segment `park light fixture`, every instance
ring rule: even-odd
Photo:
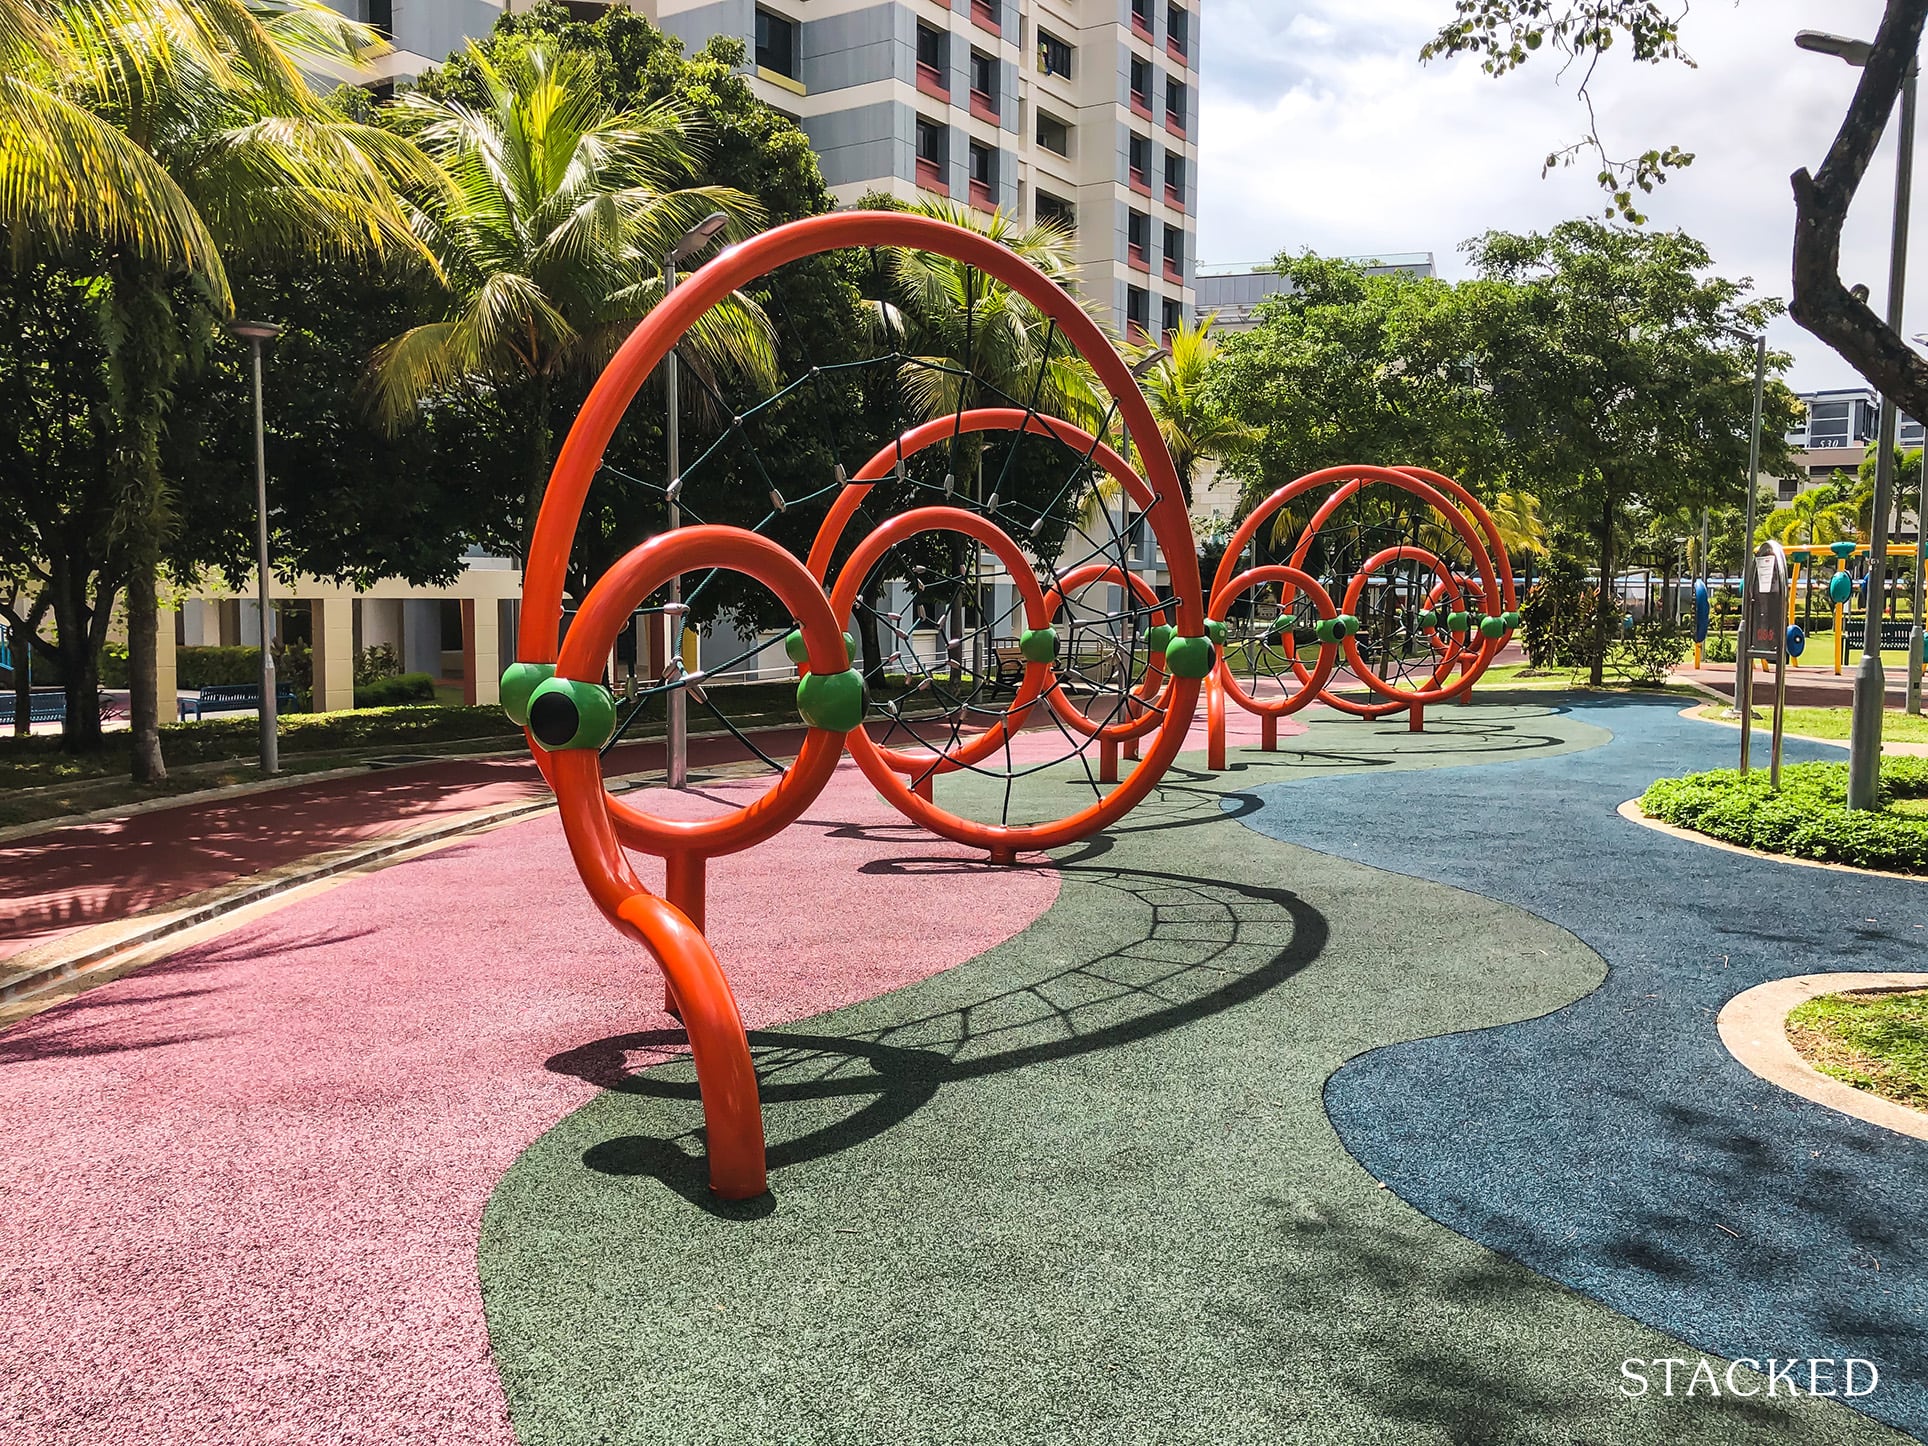
[[[667,477],[666,489],[667,531],[680,527],[680,411],[678,359],[674,345],[664,358],[667,423],[666,429]],[[687,699],[683,688],[671,687],[666,698],[665,754],[666,780],[671,789],[687,787]],[[687,230],[665,255],[663,271],[665,301],[676,289],[678,265],[706,247],[728,223],[726,214],[717,210]],[[668,579],[668,637],[674,656],[673,663],[680,672],[684,624],[680,573]]]
[[[667,255],[667,262],[673,266],[679,264],[708,244],[727,225],[727,216],[720,211],[712,213],[687,231]]]
[[[1130,371],[1134,379],[1141,381],[1147,376],[1161,363],[1171,358],[1172,353],[1169,347],[1160,345],[1131,366]]]
[[[253,418],[257,492],[257,584],[260,619],[260,644],[259,765],[264,776],[278,773],[278,720],[276,671],[272,652],[269,556],[263,406],[263,349],[283,332],[280,326],[271,322],[238,320],[230,324],[231,333],[249,343],[252,355]]]
[[[1795,36],[1796,47],[1816,53],[1835,56],[1851,66],[1858,68],[1865,66],[1872,53],[1871,43],[1828,32],[1813,30],[1801,30]]]

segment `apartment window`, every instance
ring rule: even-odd
[[[998,0],[971,0],[970,12],[973,22],[995,34],[1001,32],[1001,5]]]
[[[972,110],[982,118],[995,119],[999,112],[997,64],[993,57],[974,49],[970,53],[970,85]]]
[[[1041,111],[1037,115],[1036,141],[1039,146],[1061,156],[1068,156],[1070,151],[1070,127],[1064,122]]]
[[[1186,127],[1186,87],[1180,82],[1174,79],[1168,79],[1166,86],[1166,123],[1169,128],[1182,132]]]
[[[1149,216],[1142,212],[1132,211],[1128,213],[1127,236],[1129,258],[1132,263],[1144,267],[1148,267],[1150,226]]]
[[[950,86],[948,66],[948,35],[932,27],[919,23],[916,28],[916,86],[919,91],[948,103],[950,98]]]
[[[1162,229],[1162,253],[1168,270],[1176,269],[1182,271],[1184,256],[1184,234],[1180,228],[1166,224]]]
[[[1182,311],[1181,302],[1177,298],[1166,297],[1161,300],[1161,332],[1165,337],[1178,330],[1181,322]]]
[[[1175,3],[1167,6],[1167,45],[1169,50],[1182,57],[1189,55],[1189,15],[1181,6]]]
[[[1897,444],[1906,448],[1917,448],[1922,446],[1924,441],[1924,425],[1903,415],[1898,419]]]
[[[1070,78],[1073,73],[1073,46],[1041,29],[1038,33],[1038,68],[1042,74]]]
[[[1148,334],[1150,314],[1150,295],[1146,289],[1134,286],[1127,289],[1126,317],[1128,330],[1142,337]]]
[[[1777,490],[1777,500],[1783,503],[1791,501],[1798,493],[1800,485],[1797,481],[1783,478],[1778,481]]]
[[[1130,62],[1130,100],[1133,107],[1149,115],[1150,101],[1150,65],[1141,58],[1134,56]]]
[[[1184,193],[1185,177],[1185,164],[1183,154],[1168,150],[1165,155],[1164,168],[1164,177],[1167,199],[1170,203],[1182,205]]]
[[[917,170],[917,184],[925,188],[948,195],[947,175],[949,152],[948,127],[919,117],[916,124]]]
[[[969,147],[970,200],[972,205],[988,210],[995,209],[997,186],[997,152],[990,147],[972,141]]]
[[[393,39],[393,0],[369,0],[366,9],[365,22],[377,31],[383,38]]]
[[[1042,224],[1053,224],[1069,232],[1076,229],[1076,209],[1073,202],[1041,190],[1036,194],[1036,220]]]
[[[1151,34],[1152,20],[1152,0],[1131,0],[1131,22],[1134,29],[1148,36]]]
[[[1151,144],[1148,137],[1132,134],[1128,142],[1129,182],[1134,189],[1149,192],[1149,172]]]
[[[1850,401],[1812,402],[1809,413],[1808,446],[1813,447],[1846,447],[1851,445],[1850,426]]]
[[[797,27],[795,22],[760,8],[756,11],[755,62],[757,66],[793,79],[797,77]]]

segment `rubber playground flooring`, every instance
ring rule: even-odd
[[[705,1193],[693,1077],[684,1062],[632,1070],[670,1039],[648,1031],[583,1041],[548,1066],[605,1090],[538,1139],[502,1176],[482,1218],[478,1264],[490,1344],[521,1443],[759,1442],[1856,1443],[1905,1439],[1837,1401],[1762,1395],[1625,1396],[1622,1362],[1698,1351],[1426,1217],[1354,1160],[1325,1114],[1326,1081],[1348,1060],[1403,1041],[1486,1030],[1562,1010],[1603,983],[1606,963],[1575,936],[1524,908],[1399,870],[1399,839],[1433,859],[1493,849],[1495,803],[1466,786],[1492,766],[1530,758],[1546,775],[1511,805],[1553,816],[1570,806],[1562,770],[1610,744],[1610,726],[1537,702],[1439,710],[1420,738],[1395,725],[1323,721],[1276,756],[1241,751],[1218,778],[1182,766],[1118,830],[1058,858],[1059,897],[1024,931],[959,966],[847,1008],[755,1032],[771,1146],[773,1196],[726,1208]],[[1384,809],[1371,827],[1342,811],[1320,814],[1321,837],[1369,837],[1389,861],[1377,868],[1264,835],[1242,822],[1258,810],[1282,833],[1345,773],[1373,779]],[[1534,1208],[1561,1184],[1528,1153],[1478,1182],[1489,1217]],[[1451,1119],[1472,1154],[1522,1129],[1532,1111],[1511,1097],[1503,1110]],[[938,864],[912,849],[865,863],[879,877],[918,870],[934,889],[980,865]],[[1476,1084],[1445,1065],[1415,1088],[1448,1097]],[[1610,1109],[1588,1142],[1608,1159],[1622,1144]],[[1660,838],[1626,824],[1622,863]],[[1425,1166],[1450,1169],[1456,1137],[1443,1134]],[[1530,868],[1532,841],[1505,837],[1518,867]]]
[[[1670,718],[1673,701],[1626,713],[1565,710],[1539,699],[1438,711],[1417,739],[1401,726],[1322,720],[1276,756],[1239,751],[1219,779],[1182,767],[1116,831],[1042,868],[994,869],[901,823],[847,767],[802,822],[763,849],[718,863],[710,923],[757,1039],[773,1148],[773,1196],[726,1210],[703,1190],[698,1105],[665,1017],[653,971],[586,903],[553,819],[518,824],[334,888],[94,990],[0,1035],[0,1441],[7,1446],[270,1442],[1141,1442],[1873,1442],[1905,1439],[1837,1401],[1623,1396],[1622,1360],[1843,1340],[1839,1321],[1870,1320],[1871,1269],[1802,1279],[1803,1309],[1769,1342],[1713,1329],[1736,1300],[1778,1310],[1783,1282],[1679,1246],[1680,1222],[1653,1189],[1617,1195],[1601,1181],[1650,1179],[1675,1145],[1690,1183],[1739,1181],[1758,1205],[1788,1180],[1769,1263],[1778,1272],[1890,1165],[1870,1151],[1804,1166],[1799,1149],[1722,1156],[1707,1143],[1780,1095],[1718,1060],[1651,1081],[1653,1095],[1699,1091],[1691,1119],[1589,1091],[1610,1056],[1583,1036],[1537,1046],[1506,1025],[1622,999],[1599,954],[1507,893],[1518,877],[1601,899],[1600,917],[1571,922],[1648,995],[1673,946],[1625,924],[1638,954],[1617,952],[1624,895],[1585,871],[1586,851],[1696,908],[1700,849],[1608,818],[1622,770],[1661,772],[1732,734]],[[1617,1298],[1617,1238],[1658,1244],[1651,1270],[1681,1272],[1673,1296]],[[1691,958],[1672,1013],[1712,1031],[1718,976]],[[1787,879],[1848,877],[1739,859],[1767,912]],[[1862,1215],[1921,1216],[1904,1175],[1885,1174]],[[1828,935],[1785,940],[1785,973],[1828,967]],[[1880,1290],[1919,1291],[1920,1273],[1883,1245]],[[1470,1075],[1454,1041],[1499,1045]],[[1655,1029],[1662,1005],[1597,1027]],[[1884,1393],[1921,1365],[1883,1356]],[[1324,853],[1260,834],[1252,824],[1317,840]],[[1620,1228],[1589,1235],[1581,1204]]]

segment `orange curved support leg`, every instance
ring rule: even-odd
[[[1224,771],[1227,766],[1227,728],[1225,691],[1214,674],[1205,681],[1208,729],[1208,769],[1214,772]]]

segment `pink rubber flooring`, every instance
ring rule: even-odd
[[[584,1081],[543,1068],[549,1057],[608,1035],[669,1026],[654,965],[604,923],[587,901],[553,817],[545,816],[353,881],[93,991],[0,1035],[0,1441],[12,1446],[305,1442],[511,1443],[485,1330],[475,1263],[480,1214],[497,1180],[528,1143],[595,1093]],[[1057,897],[1057,876],[1041,866],[945,872],[940,886],[913,871],[860,873],[866,862],[981,857],[904,825],[846,762],[803,822],[755,851],[713,864],[710,929],[751,1027],[815,1014],[966,960],[1026,927]],[[1234,715],[1233,746],[1256,733],[1256,721]]]

